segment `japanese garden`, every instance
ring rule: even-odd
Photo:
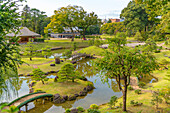
[[[115,18],[106,18],[106,15],[101,16],[98,12],[93,11],[86,1],[81,2],[82,6],[78,5],[73,1],[66,6],[61,4],[66,2],[60,0],[55,2],[62,6],[54,8],[52,15],[46,15],[47,5],[44,11],[35,7],[30,7],[30,0],[1,0],[0,3],[0,89],[0,113],[169,113],[170,111],[170,9],[170,2],[167,0],[128,0],[127,4],[122,8]],[[117,1],[117,5],[121,5],[121,1]],[[101,1],[100,2],[92,7],[97,7]],[[103,5],[107,4],[102,1]],[[113,16],[111,13],[107,14]],[[43,2],[38,4],[44,4]]]

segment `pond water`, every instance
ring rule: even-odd
[[[40,103],[36,102],[32,102],[28,104],[28,113],[57,113],[62,113],[68,108],[75,108],[79,106],[81,106],[85,108],[85,109],[89,108],[91,104],[95,104],[100,105],[106,103],[110,100],[110,97],[116,95],[114,96],[121,97],[122,95],[122,94],[119,90],[115,80],[113,79],[109,79],[109,86],[107,83],[103,83],[100,78],[99,76],[100,72],[93,72],[93,68],[91,64],[91,59],[82,59],[84,60],[79,60],[77,63],[76,70],[79,71],[80,74],[86,76],[86,77],[88,80],[93,82],[94,84],[95,89],[88,93],[86,96],[80,97],[73,101],[66,101],[65,103],[61,104],[55,104],[51,102],[45,101],[47,102],[43,105]],[[20,88],[18,91],[18,96],[19,97],[29,93],[29,88],[28,86],[31,81],[30,78],[22,77],[20,77]],[[9,102],[18,97],[15,94],[13,97],[5,101],[9,101]],[[53,78],[56,76],[54,75],[50,75],[49,78]],[[25,107],[22,107],[21,110],[25,111]]]

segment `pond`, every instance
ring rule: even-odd
[[[81,106],[85,108],[85,109],[89,108],[91,104],[95,104],[100,105],[106,103],[110,100],[110,97],[114,95],[121,98],[122,94],[119,90],[115,80],[113,79],[109,79],[109,86],[107,83],[103,83],[100,78],[99,76],[100,72],[93,72],[93,68],[91,64],[92,59],[82,59],[77,62],[76,69],[82,75],[86,76],[86,77],[88,80],[93,82],[94,84],[95,89],[88,93],[86,96],[80,97],[73,101],[66,101],[65,103],[61,104],[55,104],[51,102],[48,102],[48,101],[43,105],[40,103],[36,102],[32,102],[28,104],[28,113],[57,113],[62,113],[68,108],[75,108],[79,106]],[[29,88],[28,86],[31,81],[32,80],[28,77],[20,77],[20,87],[18,91],[18,92],[18,98],[19,97],[29,93]],[[16,95],[13,95],[9,100],[5,100],[9,102],[13,100],[17,97]],[[47,77],[51,78],[55,77],[55,75],[50,75]],[[25,111],[25,107],[22,107],[21,110]]]

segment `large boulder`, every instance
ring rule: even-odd
[[[77,94],[73,94],[77,97],[80,95]]]
[[[68,96],[66,94],[65,96],[64,94],[63,99],[68,100]]]
[[[74,108],[75,109],[71,109],[70,113],[78,113],[78,109]]]
[[[19,74],[18,76],[23,76],[23,74]]]
[[[54,79],[54,82],[57,82],[58,77],[57,75]]]
[[[61,97],[59,94],[55,94],[53,97],[53,102],[58,104],[63,103],[66,101],[63,97],[62,99]]]
[[[90,86],[85,87],[87,88],[87,91],[90,91],[94,89],[92,88],[94,87]]]
[[[75,95],[71,96],[71,94],[68,98],[69,101],[76,100],[76,96]]]
[[[63,62],[65,61],[61,60],[59,61]]]
[[[82,91],[79,93],[79,96],[85,96],[87,93],[88,92]]]
[[[55,73],[55,71],[50,71],[50,73]]]
[[[60,58],[55,58],[55,62],[56,64],[60,64]]]

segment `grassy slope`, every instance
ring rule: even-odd
[[[104,51],[104,49],[94,46],[90,46],[90,47],[85,48],[77,52],[84,53],[92,55],[94,54],[98,56],[101,56]]]
[[[33,58],[33,61],[30,61],[29,58],[22,58],[23,60],[29,64],[29,65],[24,64],[19,67],[21,68],[18,68],[19,75],[20,74],[24,74],[25,75],[29,73],[32,73],[33,69],[34,69],[32,65],[34,64],[38,64],[47,63],[42,65],[38,65],[36,66],[42,70],[42,71],[47,72],[52,71],[56,71],[60,69],[62,65],[63,66],[66,62],[67,63],[71,61],[66,61],[59,63],[61,64],[55,64],[57,65],[53,67],[49,65],[55,62],[54,61],[50,63],[48,63],[46,62],[50,61],[55,59],[38,58]]]
[[[72,95],[78,93],[83,90],[83,88],[87,86],[87,81],[77,80],[76,79],[74,83],[70,81],[61,83],[57,82],[54,82],[54,79],[49,79],[49,81],[44,83],[46,83],[44,86],[40,81],[36,83],[37,84],[33,87],[35,91],[36,90],[40,90],[45,91],[50,94],[54,94],[59,93],[61,95]]]

